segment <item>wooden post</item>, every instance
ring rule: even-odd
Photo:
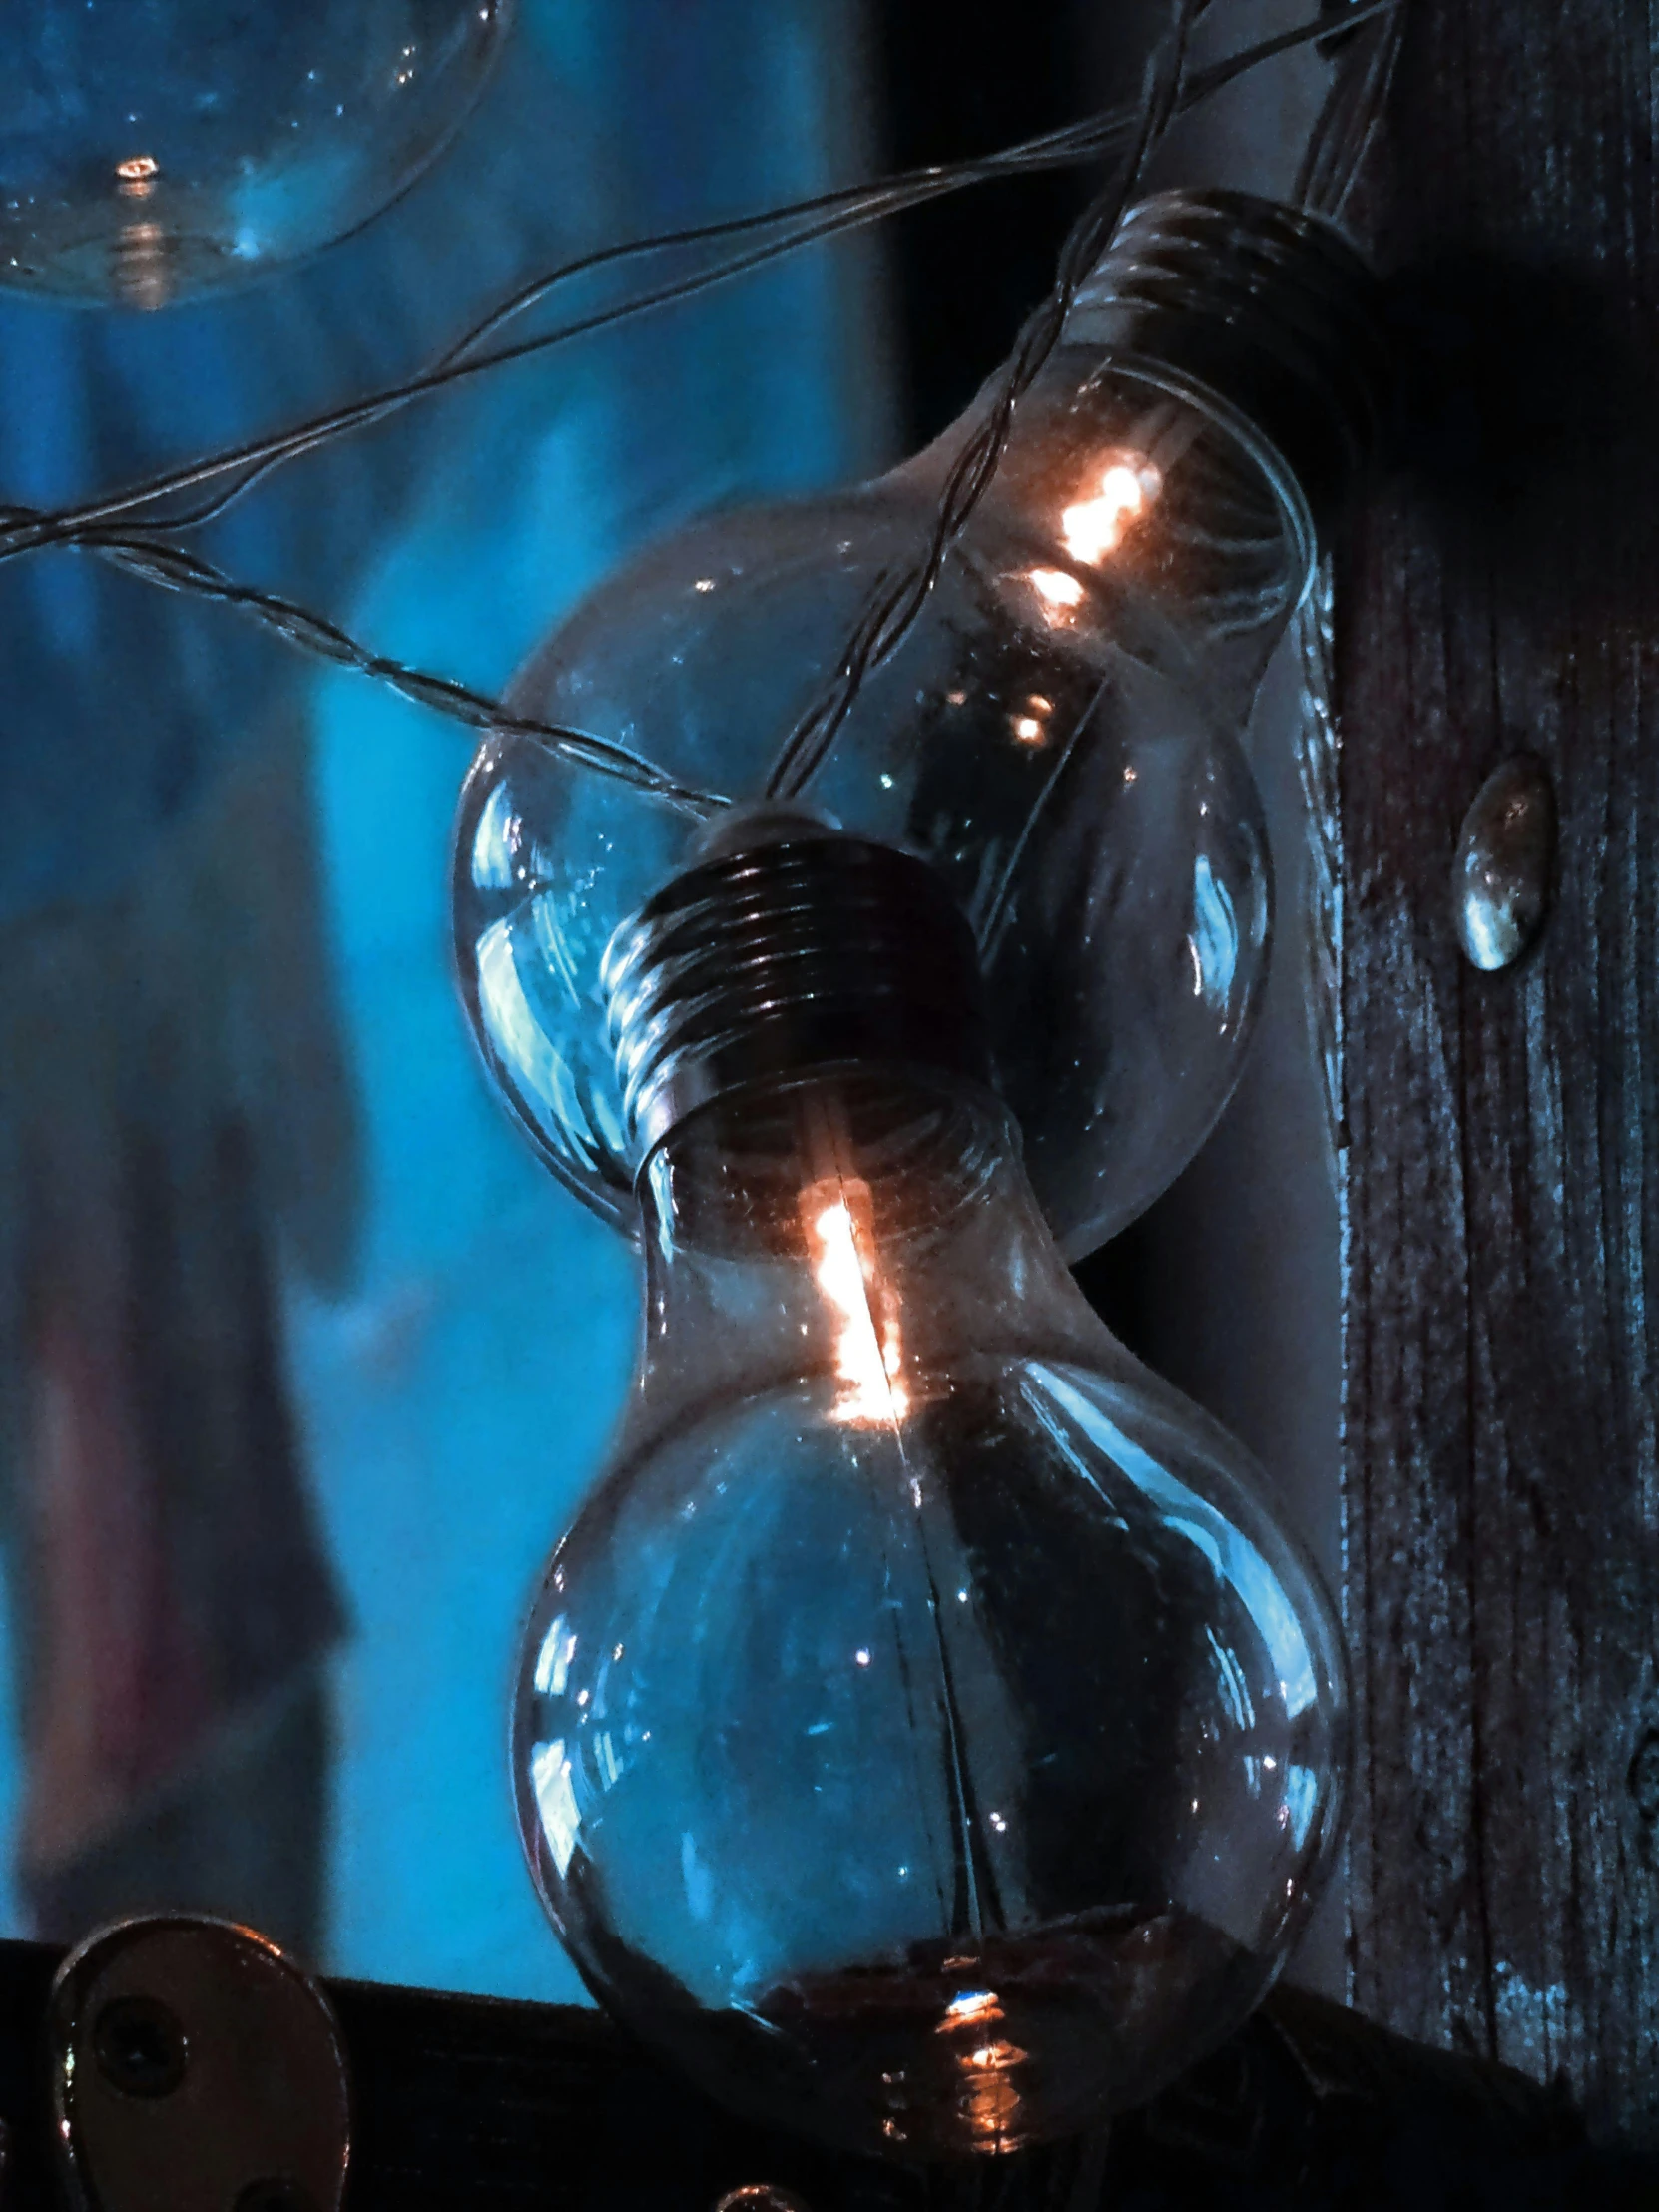
[[[1659,20],[1626,0],[1404,0],[1411,13],[1386,125],[1365,186],[1360,232],[1398,282],[1401,327],[1416,350],[1402,466],[1360,522],[1340,566],[1338,665],[1345,861],[1347,1616],[1357,1672],[1359,1744],[1350,1936],[1354,2002],[1408,2035],[1502,2058],[1543,2080],[1562,2072],[1597,2126],[1659,2135],[1659,1348],[1645,1290],[1659,1240],[1659,562],[1655,558],[1659,365],[1659,221],[1654,176]],[[1540,757],[1554,783],[1561,829],[1555,908],[1536,950],[1507,972],[1478,974],[1458,952],[1448,879],[1460,819],[1489,770],[1523,750]]]

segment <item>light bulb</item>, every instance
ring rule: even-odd
[[[1000,471],[905,642],[867,681],[805,798],[848,829],[926,853],[973,922],[988,980],[997,1077],[1021,1124],[1037,1198],[1069,1257],[1080,1257],[1147,1206],[1196,1150],[1235,1082],[1264,973],[1270,926],[1270,869],[1259,798],[1239,741],[1264,664],[1309,579],[1314,515],[1332,507],[1368,434],[1375,367],[1373,280],[1334,231],[1292,211],[1230,195],[1168,195],[1134,211],[1077,301],[1057,350],[1019,406]],[[661,761],[691,787],[753,798],[796,719],[821,696],[879,577],[900,575],[925,545],[962,425],[878,483],[813,501],[703,520],[646,552],[577,608],[527,665],[510,694],[519,710],[594,732]],[[634,1166],[599,1012],[598,962],[613,929],[674,866],[685,831],[676,818],[518,742],[489,738],[463,798],[456,857],[456,955],[475,1029],[503,1092],[556,1171],[601,1211],[626,1222]]]
[[[1267,1988],[1308,1913],[1337,1841],[1347,1738],[1339,1638],[1316,1571],[1276,1521],[1261,1471],[1238,1445],[1119,1347],[1079,1295],[1034,1205],[1009,1117],[990,1089],[972,936],[930,868],[889,848],[798,829],[775,842],[698,862],[620,931],[606,968],[628,1110],[646,1157],[637,1189],[646,1269],[644,1350],[611,1466],[549,1561],[524,1641],[511,1741],[520,1823],[534,1878],[557,1931],[597,1997],[724,2101],[853,2149],[913,2158],[1018,2148],[1142,2099],[1231,2031]]]
[[[10,0],[0,14],[0,74],[7,87],[7,124],[0,142],[0,284],[79,302],[157,308],[253,277],[350,233],[396,198],[440,150],[474,103],[512,16],[512,0],[259,0],[231,7],[215,0]]]

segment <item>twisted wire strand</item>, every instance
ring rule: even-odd
[[[1135,128],[1140,106],[1130,103],[967,163],[914,171],[874,185],[853,186],[736,218],[599,249],[539,277],[489,314],[433,364],[410,379],[297,424],[73,506],[47,511],[13,507],[0,531],[0,559],[51,544],[86,541],[98,528],[227,475],[249,472],[247,479],[196,512],[146,518],[145,527],[177,530],[211,520],[269,470],[375,423],[432,392],[705,291],[808,246],[992,179],[1091,162]],[[628,260],[768,229],[789,222],[796,227],[764,244],[510,346],[479,352],[485,338],[574,278]],[[1185,113],[1253,69],[1329,33],[1330,21],[1323,17],[1270,37],[1198,72],[1180,90],[1176,113]],[[1390,14],[1401,0],[1367,0],[1347,18],[1354,27]]]
[[[952,545],[992,483],[1009,440],[1017,406],[1054,349],[1080,286],[1108,245],[1148,160],[1176,113],[1190,30],[1207,0],[1172,0],[1169,24],[1148,62],[1134,138],[1108,184],[1087,207],[1063,243],[1054,285],[1024,326],[994,388],[988,412],[967,434],[946,476],[929,542],[920,560],[894,577],[884,572],[850,636],[830,683],[790,732],[764,787],[770,799],[798,797],[825,758],[872,670],[890,656],[913,626],[940,575]]]
[[[1313,129],[1294,187],[1295,202],[1309,211],[1335,220],[1344,208],[1384,111],[1403,35],[1405,19],[1403,6],[1362,23],[1360,11],[1348,9],[1343,0],[1326,0],[1328,31],[1342,42],[1334,79]]]
[[[98,547],[112,563],[164,589],[185,592],[248,614],[293,647],[313,657],[379,681],[403,697],[478,732],[530,739],[577,766],[595,771],[673,808],[703,820],[731,803],[726,797],[683,785],[654,764],[626,748],[573,728],[513,714],[500,700],[448,678],[422,671],[368,650],[337,625],[298,604],[231,578],[192,551],[137,534],[108,533]]]
[[[991,178],[1087,161],[1128,121],[1110,112],[1019,147],[943,170],[918,172],[874,187],[859,186],[747,216],[596,250],[536,279],[495,309],[417,376],[291,427],[81,505],[46,514],[15,508],[0,558],[54,543],[85,542],[101,526],[228,473],[243,471],[237,482],[194,511],[145,518],[145,528],[177,530],[199,526],[215,518],[272,470],[355,431],[371,427],[415,401],[466,379],[696,295],[800,250]],[[808,218],[766,243],[505,348],[479,352],[487,337],[573,279],[625,261],[776,227],[799,216]]]
[[[844,654],[831,692],[792,733],[768,783],[768,792],[798,793],[827,753],[868,671],[896,647],[925,603],[953,542],[995,476],[1019,399],[1052,351],[1075,293],[1104,249],[1152,149],[1174,119],[1249,71],[1331,30],[1327,17],[1275,35],[1186,77],[1187,33],[1214,0],[1173,0],[1170,25],[1149,64],[1141,99],[983,157],[834,191],[753,214],[596,250],[528,283],[492,310],[419,376],[276,433],[71,508],[47,512],[14,504],[0,507],[0,560],[53,546],[84,548],[154,585],[233,608],[310,656],[363,675],[469,729],[530,739],[571,763],[701,819],[731,804],[729,797],[689,787],[632,750],[571,727],[515,715],[491,695],[371,651],[339,625],[290,599],[238,580],[162,535],[199,527],[217,518],[276,468],[389,416],[426,394],[712,288],[804,247],[991,179],[1091,161],[1132,133],[1131,146],[1112,179],[1067,236],[1053,290],[1021,331],[988,414],[965,442],[947,477],[932,538],[923,559],[897,578],[883,577]],[[765,243],[513,345],[479,351],[500,329],[576,277],[624,261],[770,231]],[[1376,25],[1376,50],[1387,52],[1339,102],[1337,86],[1320,121],[1342,157],[1325,159],[1346,192],[1385,94],[1402,0],[1365,0],[1345,15],[1344,30]],[[233,479],[193,509],[134,521],[122,519],[227,475]]]

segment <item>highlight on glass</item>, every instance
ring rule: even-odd
[[[729,2104],[852,2149],[909,2158],[1018,2149],[1142,2100],[1233,2029],[1270,1984],[1316,1898],[1340,1830],[1347,1738],[1339,1636],[1316,1570],[1275,1518],[1267,1477],[1232,1439],[1127,1355],[1081,1298],[1032,1197],[1011,1118],[990,1087],[983,991],[974,939],[938,876],[918,859],[806,823],[773,823],[753,846],[735,823],[619,931],[603,962],[625,1106],[646,1155],[636,1198],[646,1270],[642,1358],[610,1466],[548,1562],[524,1640],[511,1760],[532,1875],[562,1940],[599,1999]]]
[[[632,560],[556,627],[511,688],[515,711],[585,730],[656,760],[693,790],[806,804],[846,829],[927,856],[969,917],[988,982],[996,1079],[1019,1121],[1037,1200],[1068,1257],[1077,1260],[1142,1212],[1186,1164],[1214,1123],[1241,1069],[1267,968],[1272,874],[1260,799],[1241,742],[1262,674],[1311,578],[1319,522],[1335,509],[1367,443],[1374,411],[1375,279],[1328,224],[1239,194],[1169,194],[1131,211],[1018,408],[998,470],[902,642],[870,668],[823,754],[791,744],[835,685],[859,617],[929,544],[943,487],[983,400],[929,448],[870,485],[695,522]],[[473,1028],[504,1094],[551,1166],[590,1205],[626,1227],[637,1159],[600,1020],[599,962],[613,931],[682,859],[684,821],[620,788],[572,775],[533,743],[492,734],[479,752],[464,798],[455,858],[455,952]]]

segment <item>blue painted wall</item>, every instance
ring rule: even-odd
[[[520,1862],[506,1779],[504,1723],[516,1632],[534,1572],[599,1464],[628,1375],[636,1322],[632,1255],[553,1184],[494,1106],[471,1054],[448,978],[445,892],[448,830],[465,747],[428,717],[342,678],[320,687],[316,785],[347,1022],[364,1100],[369,1182],[367,1231],[355,1295],[342,1305],[298,1304],[293,1345],[316,1481],[359,1628],[339,1671],[343,1733],[334,1865],[334,1961],[343,1972],[568,1999],[580,1988],[542,1922]],[[496,687],[562,608],[643,535],[710,501],[832,480],[868,463],[874,361],[855,263],[808,257],[768,276],[500,382],[450,426],[415,507],[357,599],[354,623],[388,650]],[[814,191],[844,169],[856,92],[837,7],[764,0],[691,11],[660,0],[601,0],[584,8],[539,7],[529,25],[583,129],[584,229],[617,236]]]
[[[597,1466],[625,1383],[635,1325],[632,1257],[539,1169],[487,1093],[449,979],[445,901],[450,815],[471,748],[465,734],[350,678],[317,677],[228,616],[161,599],[73,554],[0,571],[7,682],[0,717],[0,920],[118,889],[282,692],[309,700],[327,911],[366,1146],[366,1220],[350,1290],[329,1300],[295,1285],[288,1303],[291,1369],[314,1487],[355,1623],[336,1670],[341,1728],[332,1856],[332,1968],[352,1974],[553,1998],[579,1994],[521,1870],[505,1773],[505,1708],[516,1629],[534,1572]],[[524,273],[589,245],[811,192],[867,169],[852,0],[527,0],[516,46],[462,143],[395,213],[303,272],[238,300],[141,319],[0,302],[0,494],[47,504],[373,386],[430,355]],[[267,485],[216,532],[211,549],[225,564],[323,605],[384,651],[498,689],[550,621],[639,539],[704,504],[838,479],[878,462],[883,403],[867,257],[856,249],[813,256],[631,329],[508,371]],[[16,1812],[17,1756],[0,1742],[0,1828]]]

